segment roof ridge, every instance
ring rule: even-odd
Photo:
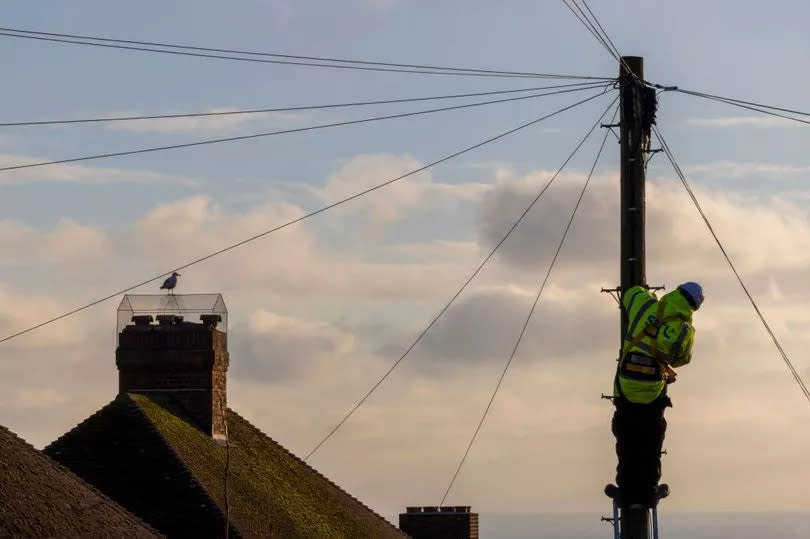
[[[38,450],[34,446],[5,426],[0,425],[0,428],[6,432],[28,449],[32,451],[39,460],[46,462],[63,472],[83,486],[101,499],[103,504],[123,517],[142,527],[160,537],[165,537],[161,533],[136,515],[119,504],[69,469],[47,455],[42,451]]]
[[[88,422],[104,413],[109,409],[119,406],[122,402],[122,394],[118,394],[114,399],[80,422],[76,424],[69,430],[64,433],[56,439],[45,446],[42,451],[44,452],[53,446],[61,442],[66,438],[77,431],[81,427]]]
[[[228,412],[236,416],[250,428],[277,446],[302,465],[357,503],[387,525],[404,536],[407,535],[389,521],[377,513],[360,500],[342,488],[330,479],[314,468],[305,461],[290,451],[283,445],[254,425],[232,409],[227,407]]]
[[[143,422],[151,432],[157,435],[163,445],[174,457],[179,464],[186,478],[194,482],[204,494],[210,503],[209,507],[213,506],[232,531],[239,533],[234,527],[231,520],[227,518],[219,505],[212,497],[203,484],[187,467],[184,460],[180,457],[160,431],[146,415],[138,403],[131,398],[131,393],[125,393],[126,397],[132,405],[137,411]],[[169,413],[174,414],[171,409],[164,406],[158,403],[154,404],[160,406]],[[147,395],[137,394],[151,400],[153,400]]]

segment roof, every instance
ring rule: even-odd
[[[397,528],[330,481],[233,411],[227,411],[230,446],[226,447],[188,423],[166,394],[152,396],[130,393],[123,394],[45,449],[46,453],[64,464],[157,529],[169,535],[187,535],[207,537],[224,535],[225,513],[229,514],[230,534],[243,537],[404,537]],[[226,464],[228,489],[225,497]]]
[[[6,428],[0,426],[0,530],[0,537],[120,537],[135,538],[160,537],[157,533],[117,504],[87,484],[69,471],[35,449]]]

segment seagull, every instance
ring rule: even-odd
[[[172,291],[175,287],[177,283],[177,277],[181,275],[177,272],[173,272],[170,277],[167,278],[161,286],[160,289],[166,289],[169,294],[173,295]]]

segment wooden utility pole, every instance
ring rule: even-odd
[[[646,284],[645,263],[645,169],[644,164],[642,119],[643,57],[625,56],[621,58],[619,83],[620,93],[620,166],[621,258],[620,265],[621,293],[634,286]],[[619,507],[620,539],[650,539],[650,511],[646,508]],[[621,347],[627,330],[627,317],[622,314],[621,331]]]

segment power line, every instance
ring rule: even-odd
[[[762,313],[753,297],[733,263],[725,248],[716,233],[680,167],[677,163],[669,146],[658,128],[654,126],[653,130],[681,182],[729,266],[775,346],[806,399],[810,402],[810,392],[801,376],[794,366]]]
[[[38,324],[0,339],[0,344],[12,339],[72,315],[137,288],[158,280],[175,271],[181,270],[197,264],[300,222],[377,190],[403,179],[464,154],[549,118],[595,99],[604,94],[600,92],[537,119],[496,135],[478,143],[431,162],[397,177],[364,190],[310,212],[302,216],[198,258],[173,269],[162,273],[96,300]]]
[[[461,459],[444,493],[439,506],[443,505],[465,462],[488,414],[509,368],[512,363],[532,317],[560,253],[589,184],[605,145],[609,132],[606,131],[592,166],[559,242],[537,294],[522,327],[509,357],[502,371],[489,401]],[[613,104],[612,102],[599,119],[598,124]],[[592,134],[596,124],[587,135]],[[614,111],[614,120],[616,113]],[[585,140],[584,138],[580,146]]]
[[[730,102],[744,104],[758,107],[766,109],[808,116],[810,116],[810,112],[805,112],[781,107],[773,106],[755,102],[738,99],[724,96],[720,96],[692,90],[682,89],[676,86],[663,86],[659,84],[653,84],[654,87],[667,91],[674,91],[705,98],[722,100],[726,102]]]
[[[617,101],[616,97],[594,125],[566,159],[562,165],[546,184],[499,241],[439,312],[434,317],[405,351],[384,374],[315,447],[309,453],[304,459],[306,462],[327,441],[332,437],[353,414],[390,375],[424,337],[474,279],[522,221],[554,181],[566,165],[573,157],[590,135],[610,108]]]
[[[776,117],[794,121],[805,124],[810,124],[810,121],[783,114],[777,112],[773,112],[774,110],[803,115],[810,116],[810,113],[776,107],[719,96],[686,90],[677,88],[672,88],[673,91],[724,103],[741,108],[758,112]]]
[[[584,14],[578,4],[573,0],[571,1],[583,15],[581,15],[570,5],[568,0],[561,0],[562,2],[571,12],[585,27],[592,35],[607,51],[613,57],[618,60],[618,58],[606,41],[599,33],[590,21]]]
[[[591,9],[586,0],[581,0],[588,12],[591,16],[593,20],[596,24],[604,37],[607,41],[610,47],[609,48],[615,53],[614,57],[619,60],[621,60],[621,55],[618,49],[598,19],[595,14]],[[577,0],[571,0],[575,2]]]
[[[574,5],[582,16],[581,18],[568,4],[566,0],[562,0],[577,17],[600,42],[613,57],[618,61],[637,84],[644,85],[645,81],[641,80],[633,71],[629,66],[593,11],[591,9],[586,0],[581,0],[589,15],[587,15],[580,5],[574,0],[570,0]]]
[[[248,62],[355,70],[420,74],[496,77],[575,79],[606,80],[610,78],[603,77],[479,69],[393,63],[284,54],[191,46],[156,42],[128,40],[91,36],[34,31],[9,28],[0,28],[0,36],[28,39],[50,42],[146,52]],[[296,60],[314,60],[304,62]],[[288,58],[283,61],[277,58]],[[232,56],[236,54],[245,56]]]
[[[546,96],[593,89],[607,89],[607,85],[600,83],[593,83],[593,86],[573,88],[523,96],[471,103],[418,111],[381,116],[296,128],[229,137],[203,140],[194,142],[145,148],[55,160],[0,167],[0,172],[14,170],[53,165],[125,156],[152,152],[163,151],[229,142],[240,141],[264,137],[310,131],[327,128],[373,122],[384,120],[408,117],[493,104],[523,100]]]
[[[560,88],[587,87],[598,87],[592,82],[580,82],[558,85],[533,87],[529,88],[434,96],[353,102],[334,104],[297,106],[277,108],[249,109],[195,113],[184,113],[126,116],[97,117],[93,118],[8,122],[0,123],[0,127],[23,126],[34,126],[68,124],[76,124],[102,122],[133,121],[141,120],[228,116],[233,115],[246,115],[264,113],[299,111],[376,105],[404,103],[437,100],[517,93]]]

